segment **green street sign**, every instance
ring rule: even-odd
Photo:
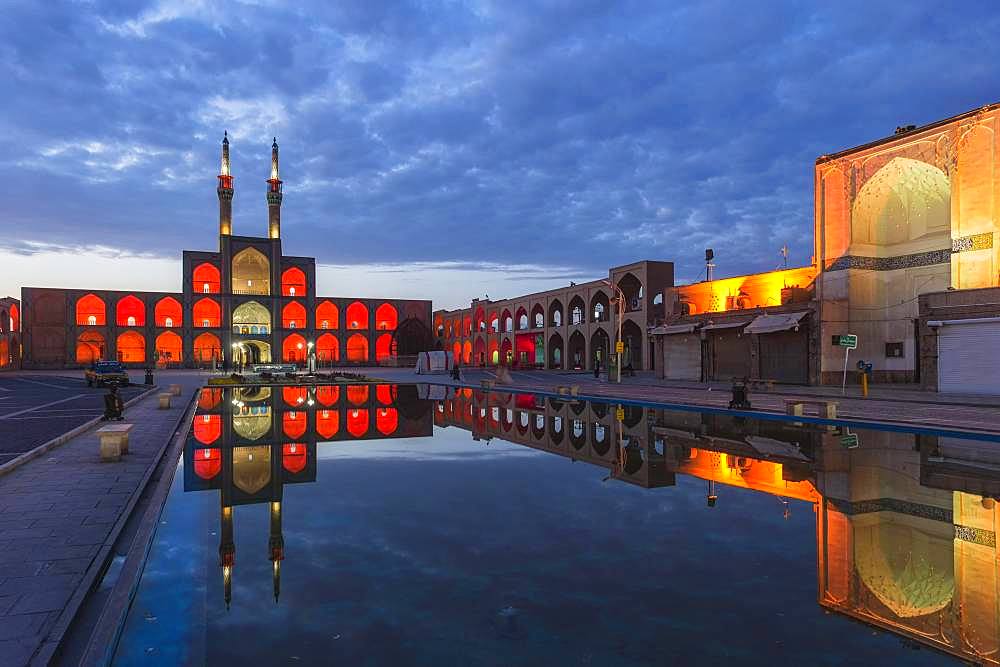
[[[832,345],[843,347],[850,349],[856,349],[858,342],[858,336],[853,334],[844,334],[840,335],[833,335],[832,340]]]
[[[840,437],[840,445],[846,449],[853,449],[859,447],[859,438],[857,434],[847,434]]]

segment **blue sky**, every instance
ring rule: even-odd
[[[0,120],[0,164],[6,197],[0,245],[0,295],[33,285],[179,290],[181,249],[211,249],[216,246],[218,152],[223,129],[232,137],[235,233],[264,235],[266,227],[265,183],[272,135],[281,143],[285,252],[318,257],[322,293],[434,298],[436,305],[456,306],[486,291],[496,298],[600,276],[610,265],[643,258],[674,260],[680,281],[699,280],[703,248],[715,247],[719,275],[772,269],[787,242],[795,265],[810,262],[812,242],[812,166],[816,156],[886,136],[899,124],[922,124],[1000,100],[1000,12],[994,2],[964,2],[947,11],[936,2],[536,2],[439,1],[237,2],[79,2],[6,2],[0,29],[0,72],[7,85]]]

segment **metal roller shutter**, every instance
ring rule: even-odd
[[[700,335],[694,333],[668,335],[664,337],[664,370],[666,379],[700,381],[701,377],[701,368],[702,364]]]
[[[938,391],[943,392],[986,394],[1000,395],[1000,317],[965,321],[957,320],[942,322],[938,331]]]
[[[712,349],[712,380],[730,381],[734,378],[750,377],[750,336],[742,334],[741,330],[734,328],[713,330],[709,334],[709,339]]]
[[[761,379],[783,383],[808,384],[808,337],[806,328],[802,327],[800,331],[789,330],[759,335],[760,375]]]

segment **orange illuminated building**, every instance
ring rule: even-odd
[[[21,360],[21,333],[20,301],[11,297],[0,298],[0,370],[18,368]]]
[[[775,513],[810,511],[815,517],[818,603],[823,607],[978,664],[1000,665],[1000,575],[997,542],[1000,519],[996,498],[1000,496],[1000,452],[992,443],[894,432],[856,431],[860,447],[844,448],[840,429],[805,427],[782,421],[752,420],[727,415],[564,401],[549,398],[469,391],[434,404],[435,425],[470,430],[474,439],[498,438],[603,468],[611,479],[650,488],[673,487],[678,475],[702,479],[708,508],[741,500],[736,489],[765,493],[776,497]],[[623,421],[616,421],[616,407],[623,408]]]
[[[23,318],[23,341],[7,331],[10,323],[0,323],[0,369],[19,361],[24,368],[59,368],[84,366],[101,359],[116,359],[133,366],[207,367],[279,362],[306,365],[313,354],[317,366],[409,363],[409,357],[432,347],[430,301],[391,299],[362,299],[318,296],[315,258],[284,255],[282,248],[281,226],[282,182],[279,175],[277,142],[271,146],[271,176],[265,187],[268,216],[266,237],[233,235],[232,204],[236,183],[230,169],[228,136],[223,141],[217,192],[219,203],[219,246],[217,251],[183,251],[182,293],[72,289],[22,288],[22,300],[27,317]],[[21,306],[18,302],[14,311],[21,328]],[[0,306],[0,315],[6,312],[10,320],[11,307]]]

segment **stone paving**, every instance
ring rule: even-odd
[[[183,384],[182,396],[174,398],[171,410],[158,410],[155,393],[126,409],[126,423],[136,424],[130,435],[130,453],[119,463],[100,462],[98,439],[93,428],[0,478],[0,663],[3,667],[46,662],[91,583],[92,566],[98,566],[112,545],[116,526],[141,491],[140,485],[161,454],[202,378],[178,375],[168,381]]]

